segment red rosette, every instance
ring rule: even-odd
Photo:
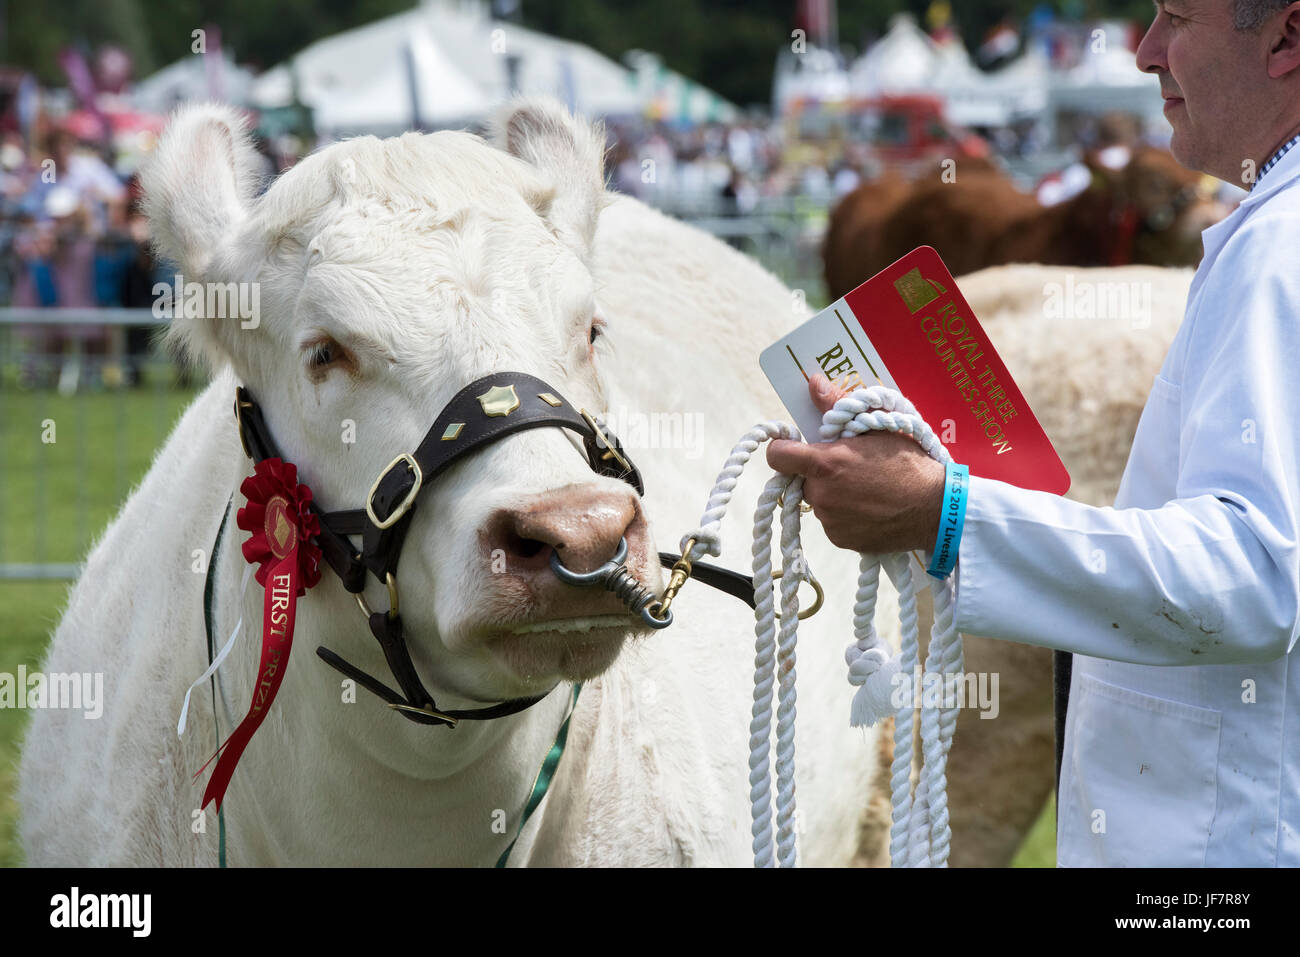
[[[237,511],[237,526],[253,535],[241,545],[246,562],[259,565],[255,578],[264,588],[271,568],[290,554],[297,547],[299,578],[298,597],[319,582],[322,551],[312,540],[321,532],[318,516],[311,510],[312,492],[308,485],[297,483],[297,466],[272,457],[257,463],[254,474],[243,481],[240,490],[248,503]]]
[[[291,654],[295,625],[297,599],[320,580],[321,550],[311,539],[320,533],[319,519],[311,510],[312,493],[308,486],[298,483],[296,466],[273,457],[257,464],[253,475],[245,479],[240,488],[248,503],[237,512],[237,525],[252,535],[241,547],[246,561],[260,565],[255,577],[265,590],[263,601],[262,648],[253,698],[247,715],[217,751],[218,763],[204,793],[201,807],[214,800],[220,809],[227,787],[245,748],[266,717],[278,693]]]

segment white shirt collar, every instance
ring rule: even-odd
[[[1289,149],[1263,177],[1256,182],[1255,187],[1240,202],[1241,206],[1252,205],[1286,186],[1300,174],[1300,144]]]
[[[1227,217],[1202,230],[1203,257],[1197,271],[1197,276],[1214,260],[1223,244],[1236,230],[1253,205],[1260,203],[1285,188],[1300,176],[1300,146],[1296,146],[1283,155],[1263,180],[1257,181],[1255,188],[1241,199],[1236,208]]]

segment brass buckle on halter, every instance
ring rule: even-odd
[[[620,454],[613,442],[611,442],[589,412],[583,408],[578,411],[595,433],[600,443],[604,444],[607,450],[601,457],[602,461],[614,458],[625,471],[632,472],[633,468],[626,458]]]
[[[410,705],[393,703],[388,703],[388,707],[395,710],[417,713],[440,719],[448,723],[450,727],[454,729],[459,724],[459,719],[452,716],[427,707],[419,707]]]
[[[390,620],[397,617],[399,609],[399,597],[397,584],[393,573],[389,572],[386,576],[386,582],[390,603],[387,615]],[[374,613],[365,600],[363,592],[358,592],[353,595],[368,622]]]
[[[365,508],[368,518],[380,530],[389,528],[404,516],[414,502],[422,486],[423,476],[420,466],[410,453],[403,453],[390,462],[373,483],[368,494]],[[373,499],[383,478],[397,465],[403,461],[407,463],[409,469],[414,473],[415,479],[413,486],[405,497],[384,521],[379,520],[373,509]]]

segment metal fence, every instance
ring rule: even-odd
[[[177,417],[199,386],[156,346],[159,322],[149,310],[99,309],[6,309],[0,309],[0,579],[74,579],[94,539],[143,475]]]
[[[756,259],[793,289],[802,290],[808,302],[814,306],[826,304],[821,251],[821,243],[835,197],[813,195],[765,197],[740,215],[717,195],[690,195],[661,195],[653,197],[656,208],[716,236]]]

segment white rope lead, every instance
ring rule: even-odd
[[[934,623],[923,675],[938,675],[942,692],[939,707],[922,706],[920,725],[922,758],[915,789],[912,785],[914,709],[925,701],[907,693],[896,708],[893,699],[901,679],[910,693],[920,651],[913,571],[908,555],[861,555],[854,609],[854,642],[846,651],[850,683],[857,688],[850,711],[850,725],[869,727],[893,713],[895,717],[894,756],[891,766],[891,861],[894,867],[946,867],[951,836],[946,793],[946,765],[958,713],[950,694],[963,668],[961,638],[954,628],[952,581],[928,578],[934,600]],[[803,477],[776,474],[766,483],[755,512],[752,554],[755,595],[755,675],[750,740],[749,775],[754,859],[756,867],[791,867],[796,863],[794,766],[795,670],[799,582],[814,580],[802,551],[799,530]],[[878,385],[841,398],[824,416],[821,432],[824,439],[846,438],[880,428],[911,435],[932,458],[945,463],[951,458],[909,401],[895,391]],[[705,555],[721,555],[720,526],[742,471],[759,446],[770,439],[801,439],[799,432],[787,423],[766,422],[756,425],[734,446],[713,488],[699,527],[683,536],[680,547],[693,562]],[[883,567],[898,591],[902,640],[899,654],[893,654],[876,633],[874,618],[880,571]],[[772,524],[777,504],[781,500],[781,616],[778,630],[774,604],[771,546]],[[776,833],[773,837],[771,748],[774,688],[776,700]]]

